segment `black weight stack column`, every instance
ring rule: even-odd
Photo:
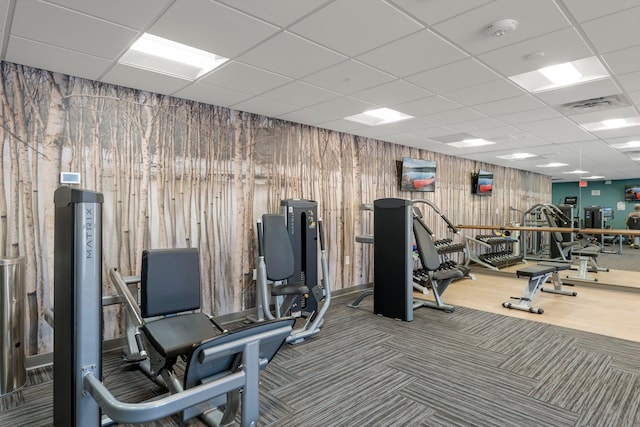
[[[312,200],[304,200],[288,199],[281,201],[281,209],[285,216],[290,240],[294,251],[295,263],[294,275],[291,281],[304,284],[309,288],[309,294],[306,298],[301,296],[292,308],[292,314],[299,310],[306,317],[318,311],[318,302],[316,295],[318,280],[317,221],[317,202]]]
[[[391,198],[374,200],[374,313],[385,316],[406,321],[413,321],[413,264],[412,203],[408,200]]]

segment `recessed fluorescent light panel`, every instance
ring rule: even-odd
[[[550,90],[609,77],[609,75],[597,57],[590,57],[574,61],[550,66],[533,71],[509,77],[514,82],[528,91],[533,93],[543,91]]]
[[[497,156],[495,157],[507,160],[521,160],[533,157],[537,157],[536,156],[535,154],[527,153],[513,153],[513,154]]]
[[[590,180],[599,179],[603,179],[606,177],[604,176],[594,175],[592,176],[582,177],[582,179],[592,179]]]
[[[379,109],[371,110],[358,114],[346,117],[344,118],[347,120],[372,126],[392,123],[413,118],[415,117],[387,108],[381,108]]]
[[[625,143],[610,145],[614,148],[619,149],[626,149],[639,148],[640,146],[640,141],[636,140],[632,141],[629,141]]]
[[[620,118],[610,119],[594,122],[580,124],[580,126],[589,131],[604,131],[609,130],[618,129],[640,125],[640,118],[636,117],[627,117],[625,118]]]
[[[568,166],[569,165],[565,163],[555,162],[549,162],[551,163],[536,165],[538,167],[545,168],[560,167],[564,166]]]
[[[470,139],[465,139],[460,141],[448,143],[446,144],[457,148],[466,148],[483,146],[488,145],[497,144],[494,142],[479,138],[474,138]]]
[[[145,32],[120,59],[119,63],[163,74],[181,78],[192,81],[211,71],[226,62],[228,59],[212,53],[157,36]]]
[[[585,174],[590,172],[588,171],[578,169],[571,171],[564,171],[561,173],[566,174]]]

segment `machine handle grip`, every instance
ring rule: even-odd
[[[324,233],[323,228],[323,224],[322,220],[319,219],[318,222],[318,231],[320,242],[320,246],[321,250],[325,250]]]
[[[264,255],[263,240],[263,228],[262,221],[258,219],[257,223],[257,227],[258,245],[258,253],[259,257]]]
[[[457,234],[458,233],[458,229],[442,214],[441,213],[441,218],[445,221],[449,229],[450,228],[452,231],[452,232]]]

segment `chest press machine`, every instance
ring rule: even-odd
[[[170,393],[152,401],[130,403],[118,401],[102,382],[102,194],[88,191],[62,187],[55,191],[54,287],[54,350],[53,413],[55,426],[89,426],[148,422],[181,412],[185,420],[198,415],[205,423],[218,426],[229,425],[235,420],[240,407],[242,427],[257,426],[259,413],[259,372],[264,369],[292,331],[293,319],[286,318],[254,325],[231,332],[219,331],[207,315],[197,312],[200,303],[199,279],[197,251],[189,249],[147,253],[141,281],[142,309],[137,307],[132,296],[124,302],[128,310],[140,323],[141,336],[136,341],[141,356],[147,354],[153,378],[160,377]],[[176,376],[173,367],[179,357],[187,361],[182,384]],[[185,301],[180,298],[184,291]]]
[[[539,314],[543,314],[544,310],[533,306],[533,301],[538,292],[540,291],[570,296],[576,296],[577,292],[564,290],[562,287],[562,282],[559,272],[570,268],[570,263],[550,262],[541,262],[536,265],[527,266],[516,271],[517,278],[528,277],[528,282],[521,297],[511,297],[518,300],[518,303],[505,302],[501,305],[506,308],[521,310]],[[545,283],[551,278],[554,288],[552,289],[548,288],[544,288]]]

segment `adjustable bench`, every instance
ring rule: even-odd
[[[576,296],[577,292],[563,290],[559,271],[569,269],[571,264],[556,262],[542,262],[535,265],[527,266],[516,271],[517,277],[528,277],[529,279],[521,297],[513,297],[511,298],[520,300],[516,303],[506,302],[502,304],[505,308],[522,310],[543,315],[544,309],[532,306],[533,300],[539,291],[547,292],[571,296]],[[544,285],[551,277],[554,287],[553,289],[543,288]]]
[[[582,248],[573,250],[573,255],[577,255],[580,262],[578,266],[578,275],[569,275],[565,278],[594,282],[597,282],[597,278],[587,276],[587,271],[596,273],[599,271],[609,272],[609,268],[603,268],[598,266],[597,258],[600,252],[600,247],[596,246],[589,246]]]

